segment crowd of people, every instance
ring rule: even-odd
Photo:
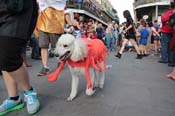
[[[39,109],[40,105],[35,88],[31,86],[29,79],[29,75],[26,67],[31,67],[30,63],[28,63],[26,56],[26,48],[29,44],[31,48],[31,59],[41,60],[42,66],[40,70],[37,75],[42,76],[46,75],[50,73],[50,69],[48,65],[48,56],[52,57],[54,56],[53,51],[56,45],[56,43],[61,34],[66,33],[70,33],[74,35],[76,39],[86,38],[89,39],[99,39],[104,42],[109,52],[116,52],[118,47],[121,49],[116,53],[115,57],[120,59],[123,53],[129,45],[129,50],[134,50],[137,54],[137,59],[141,59],[148,56],[152,54],[157,57],[158,56],[161,58],[160,63],[168,63],[168,66],[175,66],[175,26],[170,26],[168,22],[170,16],[174,13],[175,7],[174,2],[171,2],[170,9],[166,13],[162,15],[162,23],[160,26],[155,19],[154,23],[143,17],[138,24],[134,24],[134,20],[133,20],[129,11],[125,10],[123,13],[124,18],[126,18],[126,22],[119,24],[113,21],[108,22],[107,26],[95,20],[90,18],[85,20],[84,17],[77,13],[73,13],[73,20],[69,13],[65,13],[66,4],[66,0],[58,1],[55,3],[50,2],[49,6],[46,5],[45,0],[38,0],[39,10],[39,15],[38,13],[37,0],[28,0],[24,2],[21,0],[17,0],[17,3],[13,2],[5,2],[5,0],[0,0],[0,19],[0,69],[2,72],[8,94],[8,98],[0,105],[0,115],[4,115],[11,111],[23,108],[24,107],[24,103],[21,96],[18,93],[18,86],[20,86],[24,92],[25,100],[27,104],[27,110],[29,114],[35,114]],[[168,74],[167,77],[175,81],[175,67],[171,74]],[[30,39],[30,44],[27,43]],[[65,26],[65,20],[67,25]],[[1,7],[2,6],[8,6],[6,7]]]

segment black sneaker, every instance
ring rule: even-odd
[[[117,57],[120,59],[122,55],[122,54],[119,53],[114,56]]]
[[[142,59],[142,55],[141,54],[137,54],[136,60],[137,59]]]
[[[50,69],[45,67],[42,67],[38,74],[36,75],[39,76],[44,76],[50,73]]]
[[[174,63],[170,63],[169,62],[168,67],[175,67],[175,64]]]

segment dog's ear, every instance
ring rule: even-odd
[[[74,42],[74,49],[71,56],[71,60],[73,60],[75,62],[82,60],[84,60],[85,57],[87,57],[87,53],[88,53],[87,47],[85,43],[78,39],[77,38]]]

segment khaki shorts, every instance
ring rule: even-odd
[[[142,51],[145,51],[146,49],[146,45],[139,45],[139,49]]]
[[[39,31],[39,47],[42,48],[49,48],[49,44],[51,44],[51,48],[55,48],[56,46],[56,44],[61,34],[54,34],[41,31]]]

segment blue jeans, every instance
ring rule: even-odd
[[[175,51],[170,51],[169,54],[169,63],[175,65]]]
[[[161,56],[162,54],[161,60],[165,62],[168,62],[169,56],[169,42],[172,36],[171,34],[163,33],[162,32],[161,41],[161,46],[162,52]]]
[[[110,34],[106,33],[105,36],[106,40],[106,44],[109,51],[115,50],[114,49],[115,39],[113,38],[111,38]]]

